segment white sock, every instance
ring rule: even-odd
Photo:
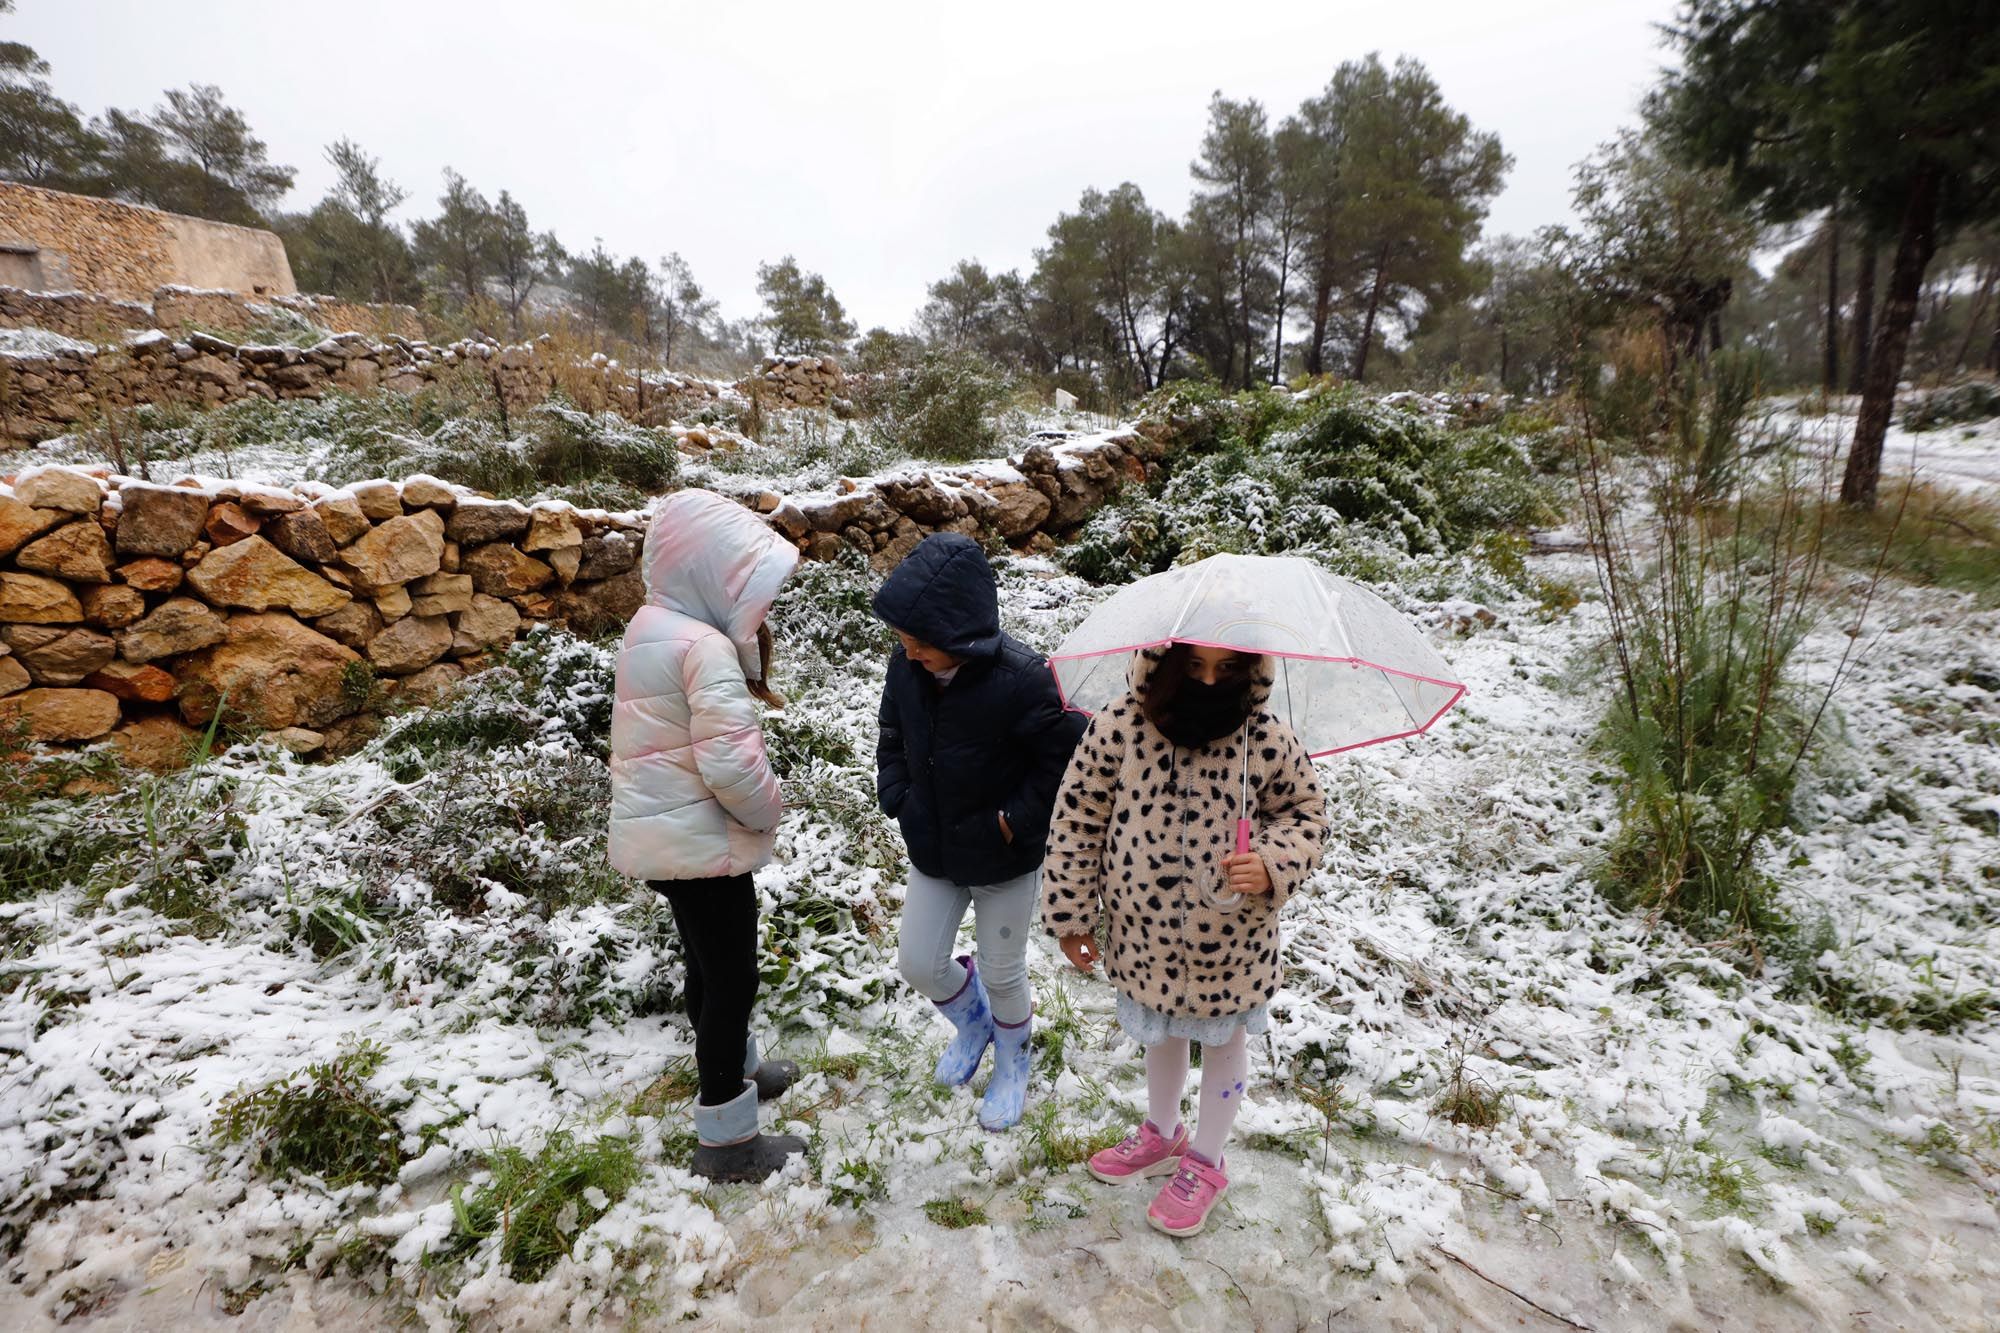
[[[1243,1098],[1248,1071],[1247,1030],[1239,1026],[1230,1042],[1219,1045],[1203,1044],[1201,1086],[1196,1130],[1192,1146],[1194,1151],[1211,1163],[1220,1164],[1222,1151]]]
[[[1180,1124],[1180,1106],[1190,1063],[1190,1042],[1183,1038],[1170,1038],[1146,1047],[1146,1065],[1148,1085],[1149,1118],[1161,1134],[1171,1140]]]

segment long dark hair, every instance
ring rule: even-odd
[[[770,685],[774,644],[773,636],[767,624],[760,624],[756,635],[759,658],[759,679],[746,680],[747,688],[752,695],[773,709],[783,709],[787,701]]]
[[[1189,677],[1189,668],[1192,658],[1192,646],[1182,642],[1172,643],[1147,676],[1142,692],[1141,710],[1155,726],[1164,730],[1172,724],[1174,700]],[[1262,663],[1262,655],[1237,652],[1233,666],[1219,679],[1218,684],[1234,685],[1247,694]]]

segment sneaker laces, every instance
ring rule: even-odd
[[[1139,1129],[1129,1134],[1117,1144],[1115,1150],[1120,1156],[1127,1157],[1133,1156],[1138,1152],[1142,1142],[1142,1133]]]
[[[1182,1165],[1172,1178],[1168,1187],[1182,1202],[1191,1204],[1195,1193],[1201,1183],[1200,1177],[1193,1164],[1184,1160]]]

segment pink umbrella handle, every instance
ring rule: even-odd
[[[1241,818],[1237,821],[1235,845],[1235,854],[1240,855],[1246,854],[1250,851],[1251,841],[1252,821],[1247,818]]]

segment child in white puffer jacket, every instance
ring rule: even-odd
[[[691,1169],[718,1180],[762,1180],[805,1146],[801,1138],[758,1133],[758,1101],[779,1095],[798,1073],[790,1062],[760,1060],[749,1025],[757,984],[757,902],[751,872],[769,861],[782,808],[779,786],[767,757],[756,704],[782,705],[768,685],[772,641],[764,617],[799,558],[797,549],[747,509],[716,494],[696,489],[676,493],[661,503],[648,529],[641,560],[647,599],[627,627],[617,664],[611,731],[609,859],[616,870],[648,881],[669,902],[685,950],[687,1015],[695,1030],[700,1091],[693,1113],[699,1139]]]

